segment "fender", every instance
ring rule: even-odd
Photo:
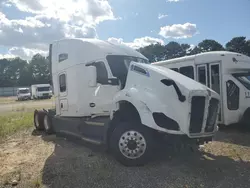
[[[114,105],[111,111],[111,120],[113,117],[113,113],[118,110],[119,106],[119,101],[125,101],[129,102],[134,105],[134,106],[137,110],[140,116],[142,124],[143,124],[149,127],[157,130],[166,132],[166,131],[166,130],[156,125],[152,115],[153,112],[163,112],[168,116],[174,119],[178,120],[178,116],[176,116],[180,113],[176,110],[174,106],[169,107],[171,108],[166,108],[166,106],[162,104],[161,100],[154,94],[155,92],[156,91],[152,92],[148,89],[144,88],[142,89],[133,87],[133,88],[124,89],[116,94],[113,100]],[[172,131],[167,131],[167,132],[171,132]]]

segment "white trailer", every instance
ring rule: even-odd
[[[31,98],[34,99],[50,99],[52,97],[52,93],[50,84],[38,84],[34,85],[31,85]]]
[[[17,91],[17,100],[30,100],[31,98],[30,88],[18,88]]]
[[[156,65],[169,68],[193,79],[209,87],[218,93],[221,97],[221,108],[219,118],[219,124],[226,125],[241,123],[245,125],[250,127],[250,57],[237,53],[222,51],[216,52],[210,52],[179,58],[154,63],[152,64]]]
[[[219,95],[207,87],[195,81],[177,73],[169,69],[149,64],[148,60],[140,53],[127,47],[95,39],[66,39],[57,41],[50,45],[50,59],[54,93],[55,94],[56,110],[51,110],[35,111],[34,116],[34,123],[36,128],[41,130],[45,129],[46,133],[57,133],[74,136],[89,142],[106,146],[122,164],[131,166],[144,164],[149,160],[153,153],[154,145],[159,136],[163,135],[171,137],[171,142],[175,139],[182,140],[186,143],[195,143],[202,144],[211,140],[217,130],[217,121],[219,105]]]

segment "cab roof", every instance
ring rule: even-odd
[[[66,39],[62,39],[57,41],[57,42],[66,41],[79,41],[83,43],[84,44],[91,44],[97,48],[98,49],[105,53],[110,54],[115,54],[131,56],[142,58],[147,60],[147,58],[140,53],[133,49],[122,44],[115,44],[110,42],[97,39],[91,38],[92,39],[84,38],[68,38]]]

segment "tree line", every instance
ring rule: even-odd
[[[210,40],[206,39],[201,42],[196,46],[192,48],[189,44],[182,44],[172,41],[165,45],[158,44],[154,44],[138,49],[138,51],[148,58],[150,62],[152,62],[180,57],[188,55],[192,55],[204,52],[213,51],[223,51],[223,50],[241,53],[250,56],[250,40],[247,40],[246,37],[236,37],[231,40],[224,46],[214,40]],[[35,54],[30,61],[25,61],[18,57],[13,59],[0,59],[0,87],[26,86],[29,86],[33,84],[37,84],[50,83],[49,59],[39,54]]]
[[[39,84],[48,83],[50,82],[50,78],[49,63],[48,57],[45,57],[39,54],[35,54],[30,61],[22,60],[21,58],[17,57],[13,59],[1,59],[0,62],[0,87],[5,87],[24,86],[29,86],[33,84]]]
[[[204,40],[194,47],[192,47],[188,44],[182,44],[175,42],[169,42],[169,43],[165,45],[157,44],[153,44],[139,49],[138,51],[148,58],[150,62],[153,62],[181,57],[188,55],[192,55],[204,52],[215,51],[228,51],[241,53],[250,56],[250,40],[247,40],[246,37],[234,37],[224,46],[217,42],[218,41],[208,39]]]

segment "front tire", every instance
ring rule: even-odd
[[[140,124],[139,125],[135,123],[129,122],[122,122],[117,125],[111,136],[110,143],[110,147],[111,151],[116,159],[122,164],[126,166],[139,166],[143,165],[147,163],[151,160],[153,147],[153,142],[152,133],[149,128],[146,127]]]

